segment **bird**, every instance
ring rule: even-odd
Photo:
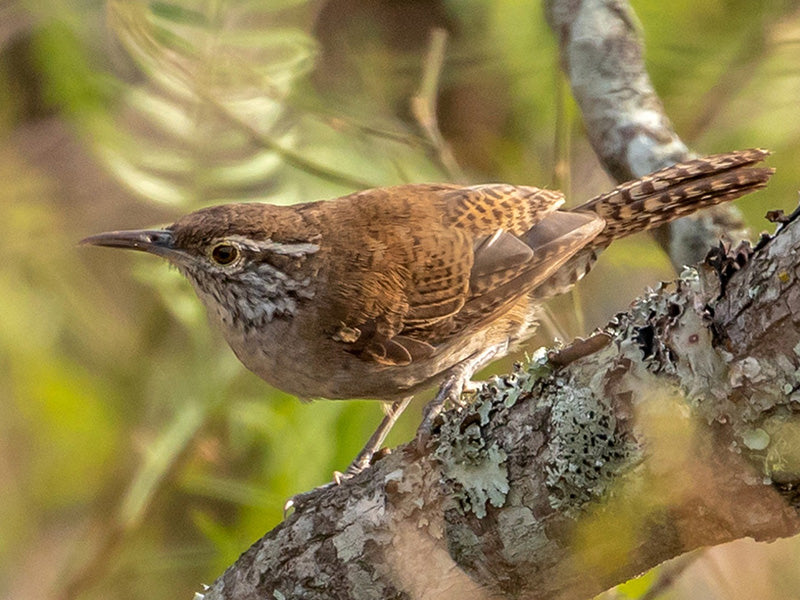
[[[363,190],[339,198],[285,206],[259,202],[222,204],[191,212],[163,229],[112,231],[88,237],[81,244],[143,251],[166,259],[186,277],[234,353],[245,366],[274,387],[304,399],[374,399],[392,403],[382,423],[346,472],[353,475],[366,467],[403,409],[417,392],[440,384],[439,392],[426,411],[425,423],[469,387],[472,375],[483,366],[517,348],[536,332],[538,312],[544,300],[566,291],[588,272],[600,252],[616,239],[659,226],[703,208],[734,199],[766,185],[774,169],[755,166],[770,154],[764,149],[750,149],[706,156],[670,166],[619,186],[569,210],[562,192],[534,187],[499,183],[474,185],[438,184],[408,184]]]

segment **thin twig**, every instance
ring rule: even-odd
[[[555,73],[556,107],[556,117],[554,137],[555,155],[553,179],[554,188],[562,191],[567,199],[571,199],[571,140],[573,119],[568,80],[562,71],[556,68]],[[568,297],[573,306],[573,313],[575,317],[575,329],[571,332],[575,335],[584,335],[585,331],[585,312],[582,305],[580,287],[573,287]],[[555,315],[551,314],[554,321],[559,321]],[[564,340],[575,336],[564,336]]]
[[[570,98],[569,91],[569,83],[563,72],[556,68],[555,73],[555,88],[556,92],[555,99],[555,116],[556,114],[554,137],[554,160],[553,185],[554,189],[561,190],[568,200],[571,196],[571,146],[572,124],[571,112],[568,107]]]
[[[330,182],[359,189],[369,188],[378,186],[381,182],[373,182],[345,173],[331,169],[308,159],[301,154],[280,144],[272,138],[259,131],[244,119],[230,110],[218,100],[210,95],[196,90],[199,98],[216,109],[221,116],[248,134],[254,142],[277,153],[286,163]]]
[[[423,72],[419,90],[411,99],[410,104],[411,112],[435,150],[438,160],[453,181],[464,181],[464,175],[453,154],[450,147],[443,138],[439,129],[437,114],[437,98],[441,74],[445,58],[445,51],[447,40],[447,32],[440,28],[435,28],[431,31],[429,48],[423,66]]]
[[[635,14],[627,0],[549,0],[545,3],[547,19],[558,39],[562,66],[570,80],[575,98],[582,112],[588,138],[606,170],[619,182],[629,180],[688,158],[692,154],[674,129],[654,88],[645,67],[643,46],[640,38]],[[676,268],[699,261],[716,239],[712,229],[696,221],[678,221],[669,228],[669,234],[657,238],[669,255]],[[734,209],[715,209],[714,225],[723,229],[729,220],[740,221]],[[698,252],[688,252],[692,248],[703,249]]]

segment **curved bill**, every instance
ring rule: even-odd
[[[174,262],[184,262],[186,256],[184,252],[174,247],[174,240],[172,232],[167,230],[128,230],[107,232],[88,237],[80,241],[79,245],[90,245],[137,250],[146,252],[163,257]]]

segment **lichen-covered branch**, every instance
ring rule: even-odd
[[[308,497],[286,521],[250,548],[205,594],[206,599],[341,598],[477,598],[584,599],[689,550],[743,537],[770,540],[800,532],[800,239],[800,220],[795,220],[754,252],[719,253],[698,269],[687,269],[678,280],[637,300],[628,312],[618,315],[593,342],[579,345],[590,353],[561,352],[551,360],[544,352],[512,374],[487,384],[468,408],[445,413],[428,444],[413,441],[380,460],[357,477]]]
[[[690,159],[693,155],[675,131],[654,89],[644,65],[644,51],[638,34],[634,12],[625,0],[546,0],[545,5],[548,20],[558,39],[562,66],[569,79],[574,96],[581,109],[588,137],[598,157],[609,173],[619,182],[631,180],[672,164]],[[736,240],[745,238],[744,225],[738,210],[730,204],[679,220],[661,230],[657,238],[668,252],[675,267],[698,262],[714,242],[724,233]]]

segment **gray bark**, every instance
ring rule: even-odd
[[[707,264],[685,271],[679,279],[637,300],[628,312],[618,315],[594,341],[550,356],[543,353],[511,375],[488,383],[466,409],[449,411],[428,443],[416,440],[397,449],[356,478],[312,495],[283,523],[251,547],[205,594],[206,600],[271,598],[477,598],[586,599],[683,552],[744,537],[768,541],[800,532],[800,355],[800,220],[795,220],[748,259],[742,251],[713,268]]]
[[[653,86],[644,65],[644,51],[637,29],[636,16],[626,0],[546,0],[545,5],[548,20],[558,40],[562,66],[569,79],[573,94],[581,110],[589,141],[606,170],[619,182],[635,179],[662,168],[695,157],[675,131]],[[724,205],[676,221],[658,231],[656,238],[668,253],[675,268],[697,263],[720,236],[725,235],[736,241],[747,238],[747,234],[740,212],[732,205]]]

